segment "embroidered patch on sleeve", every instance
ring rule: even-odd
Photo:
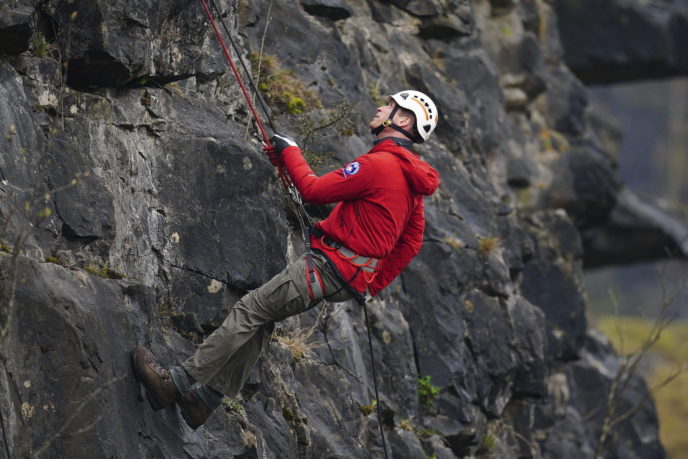
[[[343,175],[345,177],[354,175],[359,172],[360,168],[360,166],[359,162],[354,162],[347,165],[347,166],[342,169]]]

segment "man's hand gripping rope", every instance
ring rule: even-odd
[[[289,146],[298,146],[296,142],[290,137],[283,133],[277,132],[270,139],[271,142],[263,148],[272,164],[277,168],[280,179],[293,200],[300,205],[302,204],[302,199],[284,168],[284,164],[281,157],[282,151]]]

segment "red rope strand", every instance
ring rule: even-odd
[[[263,137],[264,142],[267,148],[271,148],[272,146],[266,132],[247,91],[243,83],[236,67],[216,25],[208,6],[205,0],[201,0],[203,8],[211,24],[228,62],[241,89],[248,105],[256,121],[261,134]]]

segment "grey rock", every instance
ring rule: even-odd
[[[546,394],[545,382],[547,374],[546,358],[548,354],[547,349],[547,339],[544,313],[539,309],[520,297],[514,305],[510,304],[508,309],[513,325],[516,344],[515,348],[520,364],[514,383],[514,390],[517,394],[537,398],[543,398]]]
[[[426,450],[435,455],[439,459],[454,459],[457,457],[450,448],[445,445],[442,438],[436,435],[434,435],[424,442],[426,446]]]
[[[568,68],[561,66],[547,72],[546,79],[549,91],[547,97],[548,102],[546,115],[555,129],[575,137],[581,136],[585,129],[585,110],[588,104],[588,100],[582,83],[572,74]]]
[[[306,12],[315,16],[325,17],[335,21],[345,19],[351,16],[352,12],[345,2],[338,0],[301,0],[301,4]]]
[[[435,0],[391,0],[388,2],[416,16],[420,17],[435,16],[441,11],[441,3]]]
[[[590,444],[583,448],[588,450],[596,448],[603,420],[607,412],[607,404],[594,401],[606,396],[619,369],[618,365],[609,365],[613,359],[613,351],[607,340],[596,333],[592,332],[586,335],[585,346],[581,360],[570,366],[567,372],[571,389],[570,399],[564,422],[570,422],[581,416],[588,416],[592,419],[584,424],[589,431]],[[638,458],[642,457],[657,458],[665,458],[665,453],[659,442],[655,441],[656,435],[655,431],[648,431],[643,427],[653,422],[656,415],[651,399],[645,399],[645,403],[639,407],[639,415],[623,421],[617,426],[614,433],[600,450],[605,457],[621,457]],[[634,373],[621,385],[625,388],[619,392],[614,413],[623,413],[636,407],[648,389],[642,378]],[[631,449],[622,439],[625,432],[636,430],[645,441]],[[608,370],[600,372],[600,368],[605,368]],[[571,449],[565,455],[570,457]]]
[[[169,2],[162,4],[142,0],[134,2],[90,2],[86,4],[75,4],[53,1],[46,3],[45,12],[58,25],[58,41],[64,59],[69,61],[68,82],[74,86],[120,86],[143,76],[154,78],[163,82],[178,80],[193,75],[208,75],[222,73],[224,66],[219,49],[214,47],[210,57],[204,56],[203,38],[206,33],[205,18],[199,2]]]
[[[584,304],[581,297],[582,293],[580,263],[581,250],[580,243],[574,228],[565,216],[550,213],[540,215],[528,229],[535,244],[534,256],[524,265],[521,283],[521,291],[525,298],[543,311],[547,327],[548,345],[548,359],[567,359],[574,358],[583,344],[586,327]],[[562,247],[549,238],[557,238],[568,243],[569,247]],[[541,288],[542,285],[549,285],[548,289]]]
[[[626,187],[618,194],[618,200],[605,224],[583,233],[583,241],[585,248],[584,263],[586,267],[597,267],[660,259],[664,257],[668,251],[683,257],[688,256],[688,229],[685,224],[653,203],[647,202]]]
[[[470,446],[477,446],[478,440],[474,426],[466,426],[448,417],[439,415],[439,416],[430,417],[426,419],[427,424],[437,435],[441,437],[457,457],[462,457],[470,454]]]
[[[682,2],[642,1],[612,1],[601,3],[591,0],[558,0],[554,2],[559,20],[559,26],[567,64],[585,83],[606,83],[681,75],[688,73],[688,60],[684,48],[688,34],[688,7]]]
[[[470,2],[464,1],[451,1],[442,8],[442,14],[423,18],[419,27],[419,37],[427,39],[450,39],[469,35],[473,32],[474,26],[472,22],[472,10]]]
[[[32,32],[34,8],[33,2],[27,2],[23,1],[17,4],[17,2],[5,3],[0,7],[0,53],[5,54],[19,54],[29,49]]]
[[[241,393],[226,411],[220,409],[196,432],[187,428],[175,407],[153,413],[131,375],[128,352],[137,344],[146,344],[165,367],[190,357],[201,338],[219,325],[238,298],[267,280],[304,249],[294,219],[280,192],[273,168],[264,157],[237,84],[225,73],[226,65],[198,2],[129,2],[43,2],[30,21],[25,15],[18,21],[37,35],[52,30],[66,68],[54,56],[2,55],[0,63],[0,288],[18,274],[10,336],[0,346],[0,410],[8,441],[0,456],[93,457],[379,457],[383,454],[377,414],[366,409],[375,397],[367,329],[360,306],[352,302],[316,309],[277,324],[277,334],[313,330],[301,355],[276,339],[270,340]],[[621,362],[616,354],[587,330],[581,272],[588,236],[614,218],[620,190],[613,160],[591,124],[584,87],[563,62],[555,16],[548,2],[397,1],[393,2],[281,1],[258,1],[217,3],[243,58],[262,49],[320,97],[324,108],[300,116],[274,115],[276,124],[299,139],[298,128],[322,121],[342,108],[363,119],[351,119],[352,129],[324,128],[310,144],[314,153],[328,153],[336,167],[364,153],[372,142],[365,122],[377,107],[374,99],[410,86],[428,93],[439,105],[442,117],[435,136],[417,149],[442,174],[441,188],[425,201],[426,223],[423,250],[379,298],[368,302],[383,430],[394,457],[453,457],[482,455],[488,434],[497,440],[496,454],[573,456],[593,449],[600,418],[586,418],[588,409],[605,401],[604,389]],[[653,410],[649,405],[623,425],[607,446],[610,455],[662,457]],[[429,376],[441,392],[426,405],[419,400],[418,377]],[[627,407],[644,397],[644,385],[634,380],[623,400]],[[17,270],[7,268],[17,236],[26,237]],[[123,279],[107,279],[85,272],[84,267],[121,275]],[[75,187],[55,192],[78,172],[84,172]],[[433,427],[439,432],[401,430],[408,422],[419,429]],[[308,207],[320,219],[330,206]],[[0,328],[7,318],[0,306]],[[52,215],[38,217],[47,205]]]
[[[401,428],[395,428],[389,435],[390,448],[392,452],[391,457],[400,459],[405,458],[426,458],[427,456],[422,447],[421,443],[416,435],[408,431]]]
[[[114,236],[114,229],[112,223],[114,219],[114,208],[110,193],[106,190],[103,179],[94,174],[90,174],[94,164],[88,153],[90,146],[89,135],[86,130],[77,127],[73,136],[55,135],[52,139],[49,149],[49,161],[53,165],[48,171],[48,184],[52,190],[69,185],[74,180],[79,181],[75,186],[55,195],[55,209],[62,222],[62,233],[68,241],[78,241],[86,244],[94,240],[103,239],[109,242]],[[88,176],[82,177],[85,172]]]

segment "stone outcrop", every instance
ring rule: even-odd
[[[0,281],[3,291],[0,330],[8,330],[0,348],[1,458],[29,455],[52,457],[382,457],[364,315],[356,303],[328,304],[280,323],[237,401],[227,401],[198,432],[189,430],[174,407],[154,414],[132,376],[128,354],[136,344],[146,344],[166,366],[186,358],[240,296],[265,282],[303,249],[298,227],[252,127],[238,87],[229,75],[198,1],[14,2],[0,33],[29,27],[31,40],[19,33],[0,59]],[[259,1],[216,2],[245,59],[262,49],[318,96],[322,106],[300,115],[272,113],[279,128],[308,143],[306,155],[321,171],[361,155],[371,144],[366,122],[380,96],[412,86],[434,97],[443,116],[435,137],[418,149],[442,175],[441,188],[427,200],[424,251],[369,307],[385,435],[393,457],[444,458],[485,455],[576,458],[595,450],[605,411],[590,411],[603,406],[620,357],[586,324],[582,267],[585,251],[581,234],[606,224],[622,190],[614,175],[614,160],[591,133],[584,87],[563,61],[553,9],[545,1]],[[604,446],[605,457],[664,457],[651,401],[623,423]],[[634,406],[648,389],[636,376],[619,398],[623,408]],[[419,379],[430,375],[438,396],[421,395]],[[294,343],[295,331],[310,330],[305,343]],[[325,126],[343,112],[351,123]],[[308,207],[321,218],[327,206]]]
[[[648,1],[616,0],[601,2],[594,0],[555,0],[554,3],[559,20],[559,28],[568,66],[586,83],[607,83],[684,75],[688,74],[688,55],[685,51],[685,44],[688,40],[688,5],[681,1],[652,0]]]
[[[595,267],[661,259],[668,256],[688,257],[688,230],[683,223],[657,206],[643,200],[626,188],[619,196],[617,203],[605,224],[591,231],[582,233],[586,242],[585,267]]]

